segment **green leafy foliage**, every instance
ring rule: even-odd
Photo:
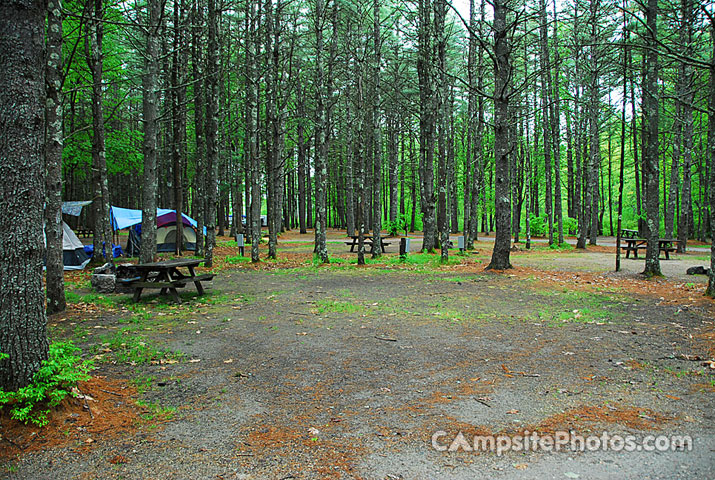
[[[548,232],[548,222],[546,214],[538,217],[533,214],[530,214],[530,231],[532,236],[547,236]],[[563,230],[565,235],[575,235],[577,232],[578,224],[577,220],[570,217],[563,217]],[[558,227],[556,221],[554,221],[554,232],[558,232]]]
[[[397,235],[399,231],[404,231],[407,236],[407,231],[410,225],[410,218],[405,214],[401,214],[393,221],[387,221],[384,228],[387,230],[390,235]]]
[[[545,236],[547,232],[548,226],[546,222],[546,216],[540,216],[538,217],[533,214],[530,214],[530,232],[531,236]]]
[[[82,361],[78,354],[82,351],[70,342],[57,342],[49,346],[49,359],[43,362],[41,368],[35,374],[31,384],[14,392],[6,392],[0,389],[0,407],[9,406],[12,418],[26,423],[32,423],[40,427],[46,425],[49,421],[47,417],[51,407],[57,406],[67,395],[73,395],[72,388],[76,386],[78,381],[85,381],[90,378],[89,373],[94,367],[92,362],[87,360]],[[7,354],[0,353],[0,359],[7,358]]]

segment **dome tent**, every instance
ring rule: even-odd
[[[115,230],[131,227],[127,248],[127,254],[131,256],[138,255],[141,241],[141,231],[142,211],[112,206],[112,223]],[[176,218],[176,211],[158,208],[157,213],[157,252],[175,252],[177,235]],[[182,213],[183,250],[196,251],[196,221]]]
[[[76,235],[66,223],[62,220],[63,248],[63,260],[64,270],[79,270],[84,269],[89,262],[90,258],[85,251],[82,243]],[[46,236],[45,239],[44,237],[46,247]]]

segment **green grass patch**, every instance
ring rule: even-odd
[[[366,309],[364,306],[352,302],[334,301],[318,301],[316,304],[315,311],[319,314],[334,313],[353,314],[362,312]]]
[[[92,304],[102,306],[117,306],[121,299],[106,296],[96,293],[79,294],[68,290],[65,294],[66,302],[70,304],[80,304],[78,303]]]
[[[171,406],[163,406],[155,402],[151,402],[142,400],[137,400],[136,405],[145,409],[145,411],[139,415],[145,420],[151,421],[154,420],[168,420],[172,419],[177,409]]]
[[[113,361],[135,365],[139,365],[162,360],[181,360],[185,355],[179,351],[175,352],[158,348],[151,343],[139,336],[134,334],[131,327],[125,328],[112,334],[104,335],[100,337],[100,344],[94,347],[95,353],[101,354],[104,361]]]

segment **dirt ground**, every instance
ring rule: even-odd
[[[257,267],[238,259],[229,239],[223,239],[216,277],[204,298],[188,290],[180,307],[154,294],[137,306],[119,293],[102,302],[79,296],[67,314],[49,319],[52,338],[70,338],[97,362],[96,379],[79,388],[92,398],[57,411],[50,426],[40,429],[18,427],[0,432],[0,471],[6,478],[257,479],[328,479],[623,478],[714,478],[715,303],[702,297],[706,277],[683,275],[688,266],[707,265],[704,253],[683,254],[662,263],[666,278],[647,281],[638,276],[643,260],[623,260],[624,271],[612,274],[613,248],[599,247],[586,252],[538,250],[513,252],[514,269],[501,273],[484,272],[492,250],[489,242],[443,266],[434,261],[396,262],[396,241],[382,260],[363,267],[355,266],[339,231],[330,236],[331,266],[314,266],[310,261],[312,235],[282,236],[278,262],[266,261]],[[549,451],[545,448],[506,452],[468,451],[456,440],[460,431],[469,445],[475,436],[569,433],[569,441],[579,436],[632,435],[639,447],[651,436],[689,436],[685,447],[667,451]],[[129,343],[173,353],[142,359],[121,359],[115,354]],[[87,294],[86,277],[78,275],[69,284],[79,295]],[[125,339],[124,344],[108,340],[113,334]],[[438,451],[450,446],[462,446],[458,451]],[[124,418],[115,428],[110,419]]]

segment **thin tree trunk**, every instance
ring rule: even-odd
[[[621,247],[622,225],[623,198],[624,182],[625,160],[626,128],[626,106],[628,97],[627,94],[627,73],[628,65],[629,31],[627,28],[626,9],[623,10],[624,28],[623,66],[623,96],[622,100],[623,104],[621,112],[621,127],[620,150],[619,182],[618,201],[616,243],[616,259],[615,272],[620,271],[621,265]]]
[[[553,233],[554,229],[553,208],[552,161],[552,128],[551,115],[552,111],[550,93],[552,88],[551,83],[551,69],[548,42],[546,6],[545,0],[540,0],[540,46],[541,94],[542,124],[544,139],[544,146],[545,190],[546,188],[545,208],[547,219],[548,237],[549,245],[554,245],[554,240]]]
[[[599,232],[598,210],[599,204],[599,197],[598,190],[601,159],[600,150],[600,95],[601,91],[600,82],[600,62],[599,41],[600,37],[599,24],[601,20],[600,9],[600,0],[591,0],[590,6],[591,42],[590,51],[590,71],[589,102],[589,170],[586,199],[589,204],[589,212],[587,216],[590,220],[590,226],[589,245],[596,245]]]
[[[709,279],[705,295],[715,298],[715,23],[711,17],[710,29],[711,47],[711,52],[709,72],[708,127],[706,164],[708,165],[709,173],[709,196],[710,224],[711,248]]]
[[[219,84],[219,37],[218,28],[221,11],[217,9],[216,0],[208,0],[208,45],[206,75],[206,89],[207,93],[206,112],[206,130],[207,166],[206,170],[207,200],[206,223],[207,233],[204,265],[210,269],[213,265],[213,254],[216,243],[216,225],[218,186],[219,152],[218,136]]]
[[[678,251],[684,254],[689,236],[690,224],[692,220],[692,203],[691,176],[693,149],[693,133],[694,129],[693,112],[694,90],[694,67],[688,63],[684,63],[681,73],[684,77],[680,83],[683,87],[682,98],[683,140],[683,180],[681,196],[680,214],[678,218]],[[693,0],[681,0],[682,11],[681,44],[686,56],[693,55]]]
[[[381,242],[382,210],[381,192],[383,184],[382,134],[379,120],[380,108],[380,71],[381,49],[380,26],[380,4],[379,0],[373,0],[373,23],[372,40],[373,44],[372,75],[373,90],[371,107],[372,111],[372,123],[371,127],[373,151],[373,161],[374,169],[373,186],[374,190],[373,232],[372,258],[379,258],[382,254]]]
[[[554,67],[553,84],[550,88],[553,100],[553,111],[551,115],[551,128],[554,152],[553,156],[554,164],[554,214],[557,225],[558,239],[558,245],[564,244],[563,216],[561,174],[561,141],[560,122],[561,110],[560,73],[561,61],[558,40],[558,15],[556,9],[556,3],[554,3],[553,43],[554,55]]]
[[[314,25],[316,37],[315,50],[316,80],[316,123],[315,127],[316,153],[315,159],[316,213],[315,227],[316,251],[322,263],[329,263],[326,240],[327,216],[326,194],[327,182],[327,134],[326,107],[325,102],[327,94],[325,86],[323,48],[323,30],[324,12],[326,8],[323,0],[316,0],[314,15]]]
[[[203,256],[205,242],[204,238],[205,208],[205,159],[206,155],[205,134],[205,118],[204,113],[205,103],[204,99],[203,58],[201,44],[203,17],[199,0],[194,0],[192,4],[192,44],[191,48],[192,60],[192,74],[194,98],[194,116],[196,151],[195,161],[194,198],[194,214],[197,221],[196,248],[195,255]]]
[[[47,314],[53,314],[66,310],[63,267],[63,235],[61,209],[62,203],[62,188],[63,114],[61,98],[63,61],[62,53],[63,35],[61,10],[62,4],[61,0],[49,0],[47,6],[46,67],[46,97],[45,116],[46,125],[45,144],[45,182],[46,192],[45,219]]]
[[[646,37],[645,63],[645,78],[643,93],[642,107],[645,127],[643,131],[645,135],[643,157],[645,173],[646,209],[647,218],[646,222],[648,234],[644,274],[649,277],[662,275],[659,258],[659,168],[658,155],[659,141],[658,137],[659,127],[658,123],[659,119],[658,73],[657,34],[657,12],[658,4],[657,0],[648,0],[645,13],[649,33]]]
[[[94,192],[94,254],[92,264],[100,263],[103,255],[106,262],[113,263],[111,237],[111,227],[109,221],[109,214],[110,204],[108,188],[105,139],[102,78],[103,74],[103,55],[102,51],[104,30],[102,0],[94,0],[93,18],[88,23],[87,34],[85,40],[85,52],[86,60],[92,76],[92,128],[93,132],[92,145],[92,181]]]

